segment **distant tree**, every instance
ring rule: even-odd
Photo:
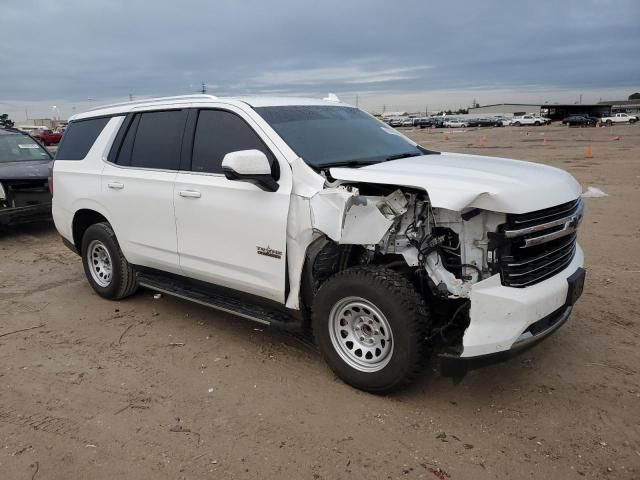
[[[9,119],[8,114],[0,114],[0,127],[7,128],[11,128],[15,125],[13,121]]]
[[[468,109],[461,108],[459,109],[454,113],[459,114],[468,114]]]
[[[630,100],[635,100],[640,99],[640,93],[638,92],[632,94],[627,98]]]

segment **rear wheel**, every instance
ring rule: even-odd
[[[514,122],[513,125],[518,127],[522,124],[521,123],[517,121],[518,122]]]
[[[386,393],[399,389],[412,381],[420,369],[424,355],[426,330],[429,324],[429,315],[423,300],[411,284],[405,277],[390,269],[374,267],[355,267],[337,273],[323,284],[313,301],[312,312],[313,331],[322,355],[335,374],[347,383],[357,388],[374,393]]]
[[[612,125],[612,121],[610,120],[608,120],[605,122],[607,126],[611,126]]]
[[[138,288],[135,271],[123,255],[111,226],[105,222],[92,225],[85,232],[82,239],[81,253],[85,274],[91,286],[100,296],[110,299],[120,299],[132,295]]]

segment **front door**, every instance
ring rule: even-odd
[[[289,168],[283,158],[278,158],[276,149],[267,137],[256,133],[256,126],[249,116],[234,107],[223,109],[203,109],[198,111],[192,138],[190,166],[178,173],[174,189],[174,196],[180,265],[183,275],[284,303],[286,270],[286,228],[291,189],[290,170],[280,174],[280,169]],[[228,180],[222,172],[221,163],[226,153],[255,148],[265,153],[273,165],[272,171],[279,184],[279,190],[267,193],[251,183]]]

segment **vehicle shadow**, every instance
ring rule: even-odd
[[[5,225],[0,225],[0,239],[10,237],[15,237],[20,235],[41,236],[48,234],[50,234],[55,231],[55,226],[52,219],[49,220],[4,226]]]

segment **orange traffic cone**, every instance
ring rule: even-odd
[[[616,141],[620,140],[620,137],[618,136],[614,136],[612,140]]]
[[[444,135],[444,139],[445,141],[450,139],[449,138],[447,135],[446,135]]]
[[[543,136],[543,145],[547,145],[548,142],[547,141],[546,132]]]
[[[486,137],[485,136],[481,136],[479,141],[479,145],[481,146],[485,146],[486,141]]]
[[[590,146],[586,148],[585,158],[593,158],[593,151],[591,146]]]

